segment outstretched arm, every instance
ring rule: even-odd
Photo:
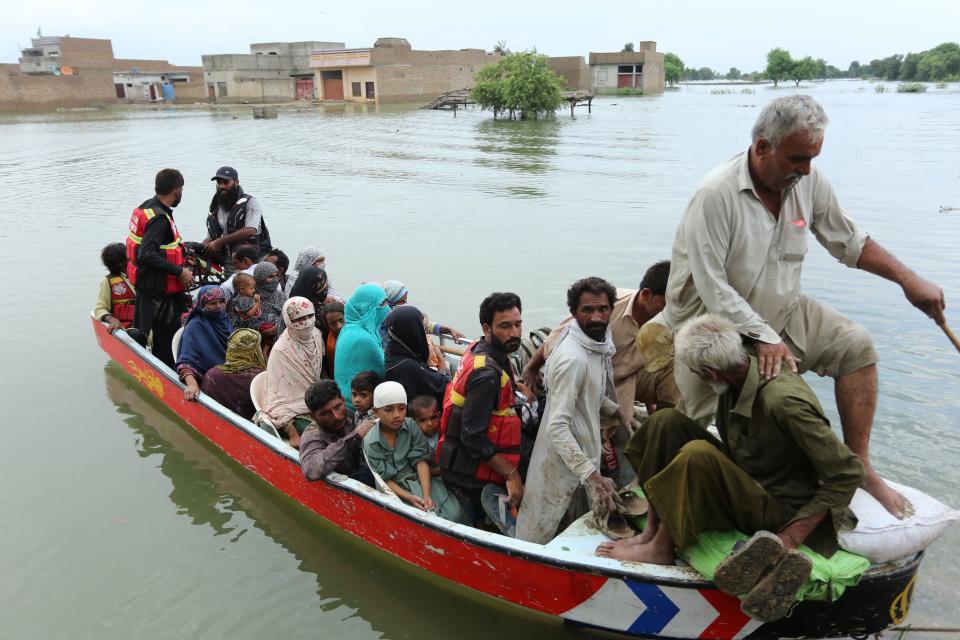
[[[938,285],[919,276],[873,239],[868,237],[858,261],[857,267],[900,285],[907,300],[941,326],[945,323],[945,303],[943,291]]]

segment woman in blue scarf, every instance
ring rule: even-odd
[[[351,397],[351,381],[359,372],[372,370],[382,377],[384,373],[384,356],[379,328],[390,311],[387,305],[387,297],[383,287],[369,283],[360,286],[347,303],[344,310],[345,324],[338,335],[334,367],[335,379],[350,410],[354,409]]]
[[[191,401],[196,400],[200,393],[200,382],[204,374],[210,369],[225,362],[227,342],[232,331],[225,309],[226,297],[221,287],[209,285],[199,289],[196,303],[187,316],[179,345],[179,352],[176,359],[176,369],[181,381],[185,384],[184,398]]]

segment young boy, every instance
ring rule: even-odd
[[[374,390],[383,380],[377,373],[371,370],[367,370],[359,373],[355,376],[351,382],[351,399],[354,406],[354,423],[358,426],[361,422],[374,418],[372,410]]]
[[[105,246],[101,252],[101,260],[109,274],[101,280],[95,310],[95,316],[100,320],[107,323],[110,333],[122,328],[127,329],[132,325],[135,307],[135,290],[125,274],[127,263],[126,245],[119,243],[112,243]]]
[[[429,464],[430,448],[416,423],[406,416],[407,399],[403,386],[393,380],[379,384],[374,391],[373,404],[377,422],[364,437],[363,448],[370,467],[402,501],[424,511],[435,511],[440,517],[456,522],[465,523],[462,510],[456,498],[448,492],[440,478],[431,478]]]
[[[440,468],[436,461],[436,450],[438,443],[441,417],[436,398],[426,395],[421,395],[410,401],[409,412],[424,436],[431,450],[430,460],[431,476],[435,477],[440,475]]]

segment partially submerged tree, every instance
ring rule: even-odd
[[[794,65],[794,61],[787,50],[780,48],[773,48],[767,55],[767,66],[765,72],[765,76],[774,82],[775,88],[780,81],[788,77]]]
[[[509,119],[534,120],[552,115],[563,103],[562,93],[563,81],[548,65],[548,57],[535,51],[508,53],[498,62],[485,66],[475,74],[476,83],[472,93],[473,100],[482,108],[492,110],[496,119],[502,112],[507,112]]]
[[[794,81],[799,88],[800,81],[812,79],[819,72],[819,67],[816,61],[809,56],[795,62],[788,73],[788,77]]]
[[[668,85],[672,87],[682,79],[684,68],[684,64],[680,58],[675,54],[671,53],[666,53],[664,57],[664,63],[665,79]]]

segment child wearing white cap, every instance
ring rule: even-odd
[[[425,511],[434,511],[441,517],[455,522],[466,523],[460,504],[448,491],[440,478],[431,478],[429,460],[431,448],[414,420],[406,417],[407,398],[403,386],[395,381],[380,383],[374,390],[373,410],[378,421],[364,438],[363,444],[369,465],[403,501]]]

